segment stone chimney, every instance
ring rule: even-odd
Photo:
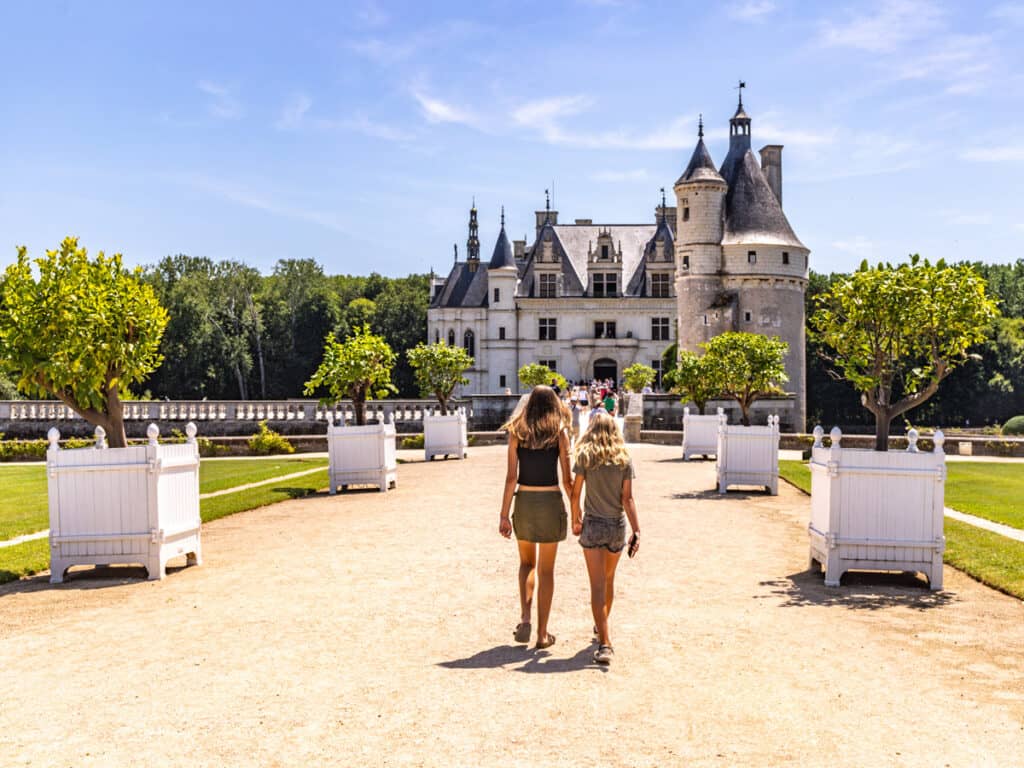
[[[513,240],[513,252],[514,258],[521,259],[525,257],[526,246],[527,242],[525,238],[521,240]]]
[[[558,212],[555,210],[542,210],[540,211],[535,211],[536,219],[536,229],[538,234],[547,220],[553,225],[558,225]]]
[[[782,204],[782,169],[781,156],[783,145],[767,145],[760,150],[761,167],[769,186],[777,199],[781,207]]]

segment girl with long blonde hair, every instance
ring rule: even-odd
[[[521,618],[513,633],[516,642],[529,643],[531,635],[532,608],[535,584],[538,598],[536,649],[543,649],[555,644],[555,636],[547,632],[554,587],[554,568],[558,544],[567,536],[567,520],[562,489],[569,495],[572,489],[569,455],[571,415],[551,386],[536,386],[524,404],[501,429],[508,432],[507,470],[498,531],[507,539],[515,532],[520,563],[518,576]],[[510,519],[513,497],[515,507]],[[559,466],[561,470],[561,488],[559,482]]]
[[[632,488],[635,472],[621,433],[612,416],[601,409],[595,409],[586,431],[577,443],[573,471],[575,478],[571,493],[572,527],[583,549],[590,582],[592,611],[595,624],[594,631],[598,646],[593,657],[598,664],[609,664],[614,656],[608,621],[614,596],[614,581],[616,569],[626,542],[625,519],[627,515],[633,532],[630,542],[629,557],[635,555],[639,547],[639,524]],[[585,486],[585,516],[579,504]]]

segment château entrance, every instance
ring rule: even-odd
[[[599,358],[594,362],[593,373],[594,378],[598,380],[610,379],[613,383],[617,383],[617,364],[615,360],[608,358]]]

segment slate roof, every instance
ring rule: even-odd
[[[748,149],[731,168],[731,179],[727,179],[729,187],[726,197],[726,218],[723,245],[736,244],[789,245],[801,249],[805,248],[793,231],[777,199],[772,191],[752,151]]]
[[[483,264],[479,264],[475,272],[470,271],[468,262],[456,262],[446,280],[443,288],[431,306],[436,307],[480,307],[487,306],[488,292],[487,271]]]
[[[507,237],[504,226],[502,226],[494,248],[493,254],[488,266],[489,269],[503,268],[506,267],[517,268],[517,264],[513,252],[511,244]]]
[[[654,234],[646,244],[640,264],[627,284],[625,290],[625,296],[647,296],[647,265],[652,262],[663,267],[670,263],[674,265],[674,238],[671,226],[664,217],[659,217],[659,221]],[[671,262],[665,261],[650,262],[649,259],[656,255],[657,239],[660,236],[664,238],[664,253],[669,254],[672,260]]]
[[[702,138],[698,142],[687,166],[681,177],[677,180],[676,184],[694,181],[724,181],[723,177],[718,172]]]

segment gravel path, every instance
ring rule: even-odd
[[[469,461],[403,464],[397,490],[302,499],[216,521],[204,528],[204,566],[174,571],[163,583],[141,581],[116,568],[51,588],[43,577],[0,587],[0,766],[246,765],[461,766],[947,765],[956,766],[1020,765],[1024,747],[1024,605],[947,568],[945,593],[934,595],[913,582],[889,577],[858,577],[839,590],[824,589],[821,575],[805,573],[807,498],[782,483],[779,496],[712,493],[714,463],[681,464],[676,447],[633,446],[638,468],[636,489],[645,536],[638,559],[622,562],[612,629],[618,657],[608,671],[591,665],[589,604],[582,556],[573,539],[560,552],[552,627],[559,643],[538,653],[510,642],[517,615],[514,546],[495,532],[505,450],[500,447],[473,448]]]

